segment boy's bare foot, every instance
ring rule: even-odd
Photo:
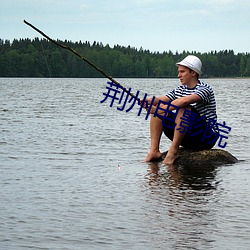
[[[151,152],[151,150],[146,157],[144,161],[144,162],[148,162],[155,161],[161,159],[162,155],[160,152],[160,151]]]
[[[170,165],[174,163],[174,161],[178,158],[179,154],[178,155],[178,150],[176,151],[177,150],[172,150],[170,149],[167,153],[167,154],[165,158],[162,163],[168,165]]]

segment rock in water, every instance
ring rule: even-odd
[[[179,156],[175,162],[174,163],[174,164],[183,165],[188,165],[192,164],[199,165],[215,165],[230,164],[235,163],[239,160],[236,160],[238,159],[228,152],[224,150],[218,149],[203,150],[201,151],[189,150],[182,148],[179,151]],[[162,154],[163,159],[166,156],[167,152],[166,152]]]

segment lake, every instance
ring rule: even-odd
[[[138,117],[138,105],[128,112],[116,110],[123,105],[116,102],[110,108],[111,98],[102,103],[107,85],[107,79],[70,79],[0,78],[0,197],[0,249],[129,249],[250,249],[250,183],[250,79],[205,79],[204,81],[213,87],[216,97],[219,123],[225,122],[232,129],[228,136],[226,150],[239,159],[239,163],[216,166],[199,167],[195,166],[181,167],[174,166],[168,167],[160,163],[152,164],[142,162],[149,149],[149,119],[145,120],[146,114],[144,110]],[[131,87],[133,93],[140,91],[139,96],[150,95],[161,95],[179,85],[179,79],[117,79],[127,88]],[[161,150],[166,151],[171,143],[166,139],[161,142]]]

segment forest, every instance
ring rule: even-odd
[[[83,42],[61,41],[57,41],[72,48],[85,57],[97,66],[113,77],[154,78],[168,78],[177,76],[177,70],[175,63],[183,59],[186,55],[191,54],[198,56],[202,60],[203,66],[203,73],[202,77],[250,77],[250,52],[235,54],[233,50],[214,51],[203,53],[192,51],[173,52],[169,50],[165,52],[151,52],[142,48],[138,49],[127,45],[127,47],[118,45],[111,47],[108,44],[104,46],[101,42],[94,42],[91,44],[87,41]],[[25,39],[14,39],[13,41],[0,39],[0,77],[50,77],[79,78],[102,77],[100,73],[69,51],[59,47],[45,39],[36,38],[32,39]]]

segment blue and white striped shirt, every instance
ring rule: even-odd
[[[172,101],[181,97],[184,97],[192,94],[196,94],[200,97],[202,101],[198,103],[194,103],[190,104],[192,106],[198,111],[201,117],[205,116],[205,119],[208,123],[209,119],[217,120],[216,107],[216,103],[214,94],[213,89],[209,85],[204,83],[200,81],[198,81],[198,83],[195,87],[191,89],[186,86],[188,85],[182,85],[174,89],[165,95]],[[215,131],[217,130],[215,125]]]

